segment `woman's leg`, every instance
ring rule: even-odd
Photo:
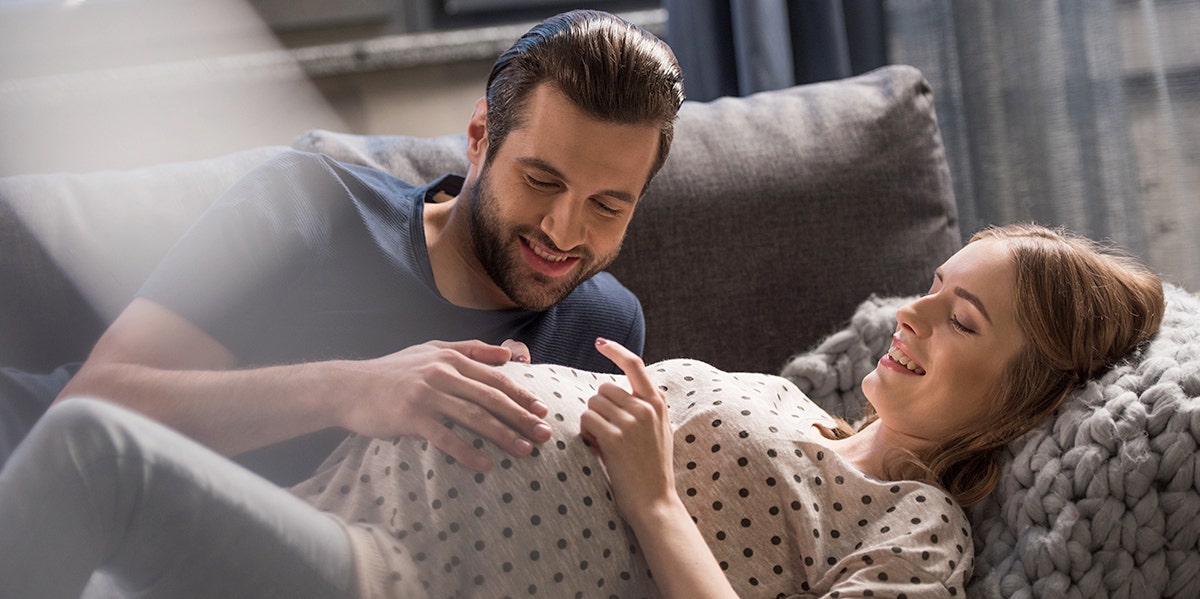
[[[353,567],[349,542],[340,525],[296,497],[174,431],[132,411],[95,400],[74,399],[50,409],[0,473],[0,581],[13,597],[78,597],[94,570],[101,569],[129,595],[160,597],[353,597]]]

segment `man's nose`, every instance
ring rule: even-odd
[[[568,197],[561,197],[556,199],[550,209],[544,216],[541,223],[541,228],[559,250],[568,251],[583,243],[586,236],[586,228],[580,208],[584,202],[576,198]]]

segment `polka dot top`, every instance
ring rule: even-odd
[[[600,383],[625,379],[557,366],[512,364],[501,367],[514,379],[521,380],[550,406],[551,439],[526,458],[513,458],[459,426],[456,431],[492,456],[496,465],[489,473],[474,473],[418,438],[384,440],[353,436],[337,449],[312,478],[291,490],[344,524],[351,539],[361,597],[658,597],[653,576],[612,498],[600,463],[579,437],[579,418]],[[672,360],[649,366],[650,376],[666,397],[675,434],[676,483],[681,497],[731,584],[741,597],[961,597],[973,560],[969,527],[963,511],[942,490],[919,482],[880,482],[859,472],[826,447],[811,425],[832,422],[830,418],[786,379],[762,374],[729,374],[694,360]]]

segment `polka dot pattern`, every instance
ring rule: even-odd
[[[621,520],[599,464],[579,436],[579,419],[596,387],[607,380],[624,384],[623,378],[546,365],[507,364],[503,369],[548,402],[553,437],[528,458],[511,458],[489,444],[475,443],[493,457],[496,466],[487,474],[469,472],[420,439],[379,440],[352,436],[312,478],[292,491],[349,523],[360,580],[368,597],[508,596],[513,597],[657,597],[653,580],[630,529]],[[667,398],[675,436],[676,479],[680,495],[727,577],[741,596],[784,596],[798,593],[893,596],[928,597],[960,592],[972,562],[970,536],[963,512],[941,491],[916,482],[882,483],[863,476],[811,435],[812,424],[829,418],[785,379],[757,374],[728,374],[695,360],[673,360],[649,366],[651,377]],[[455,431],[474,443],[477,438],[459,426]]]

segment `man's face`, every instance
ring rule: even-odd
[[[553,88],[543,85],[532,92],[525,124],[511,131],[492,160],[484,163],[467,193],[472,241],[476,257],[488,275],[514,304],[538,312],[557,304],[582,282],[607,267],[615,259],[656,155],[659,139],[658,128],[648,125],[621,125],[597,121],[583,114]]]

